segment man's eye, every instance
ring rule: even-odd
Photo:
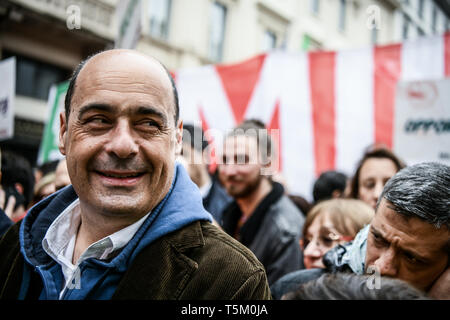
[[[374,233],[372,233],[373,238],[375,243],[375,245],[380,246],[382,246],[387,244],[385,240],[380,236]]]
[[[406,252],[403,253],[403,254],[408,263],[415,264],[425,264],[425,262],[417,258],[417,257],[410,253]]]
[[[88,119],[84,122],[87,124],[96,125],[104,125],[109,124],[109,120],[103,117],[93,117]]]
[[[142,127],[140,128],[151,129],[160,129],[160,127],[159,123],[153,120],[145,120],[138,122],[138,126]]]

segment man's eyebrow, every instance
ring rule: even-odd
[[[376,228],[375,229],[372,225],[370,229],[371,232],[382,240],[386,242],[388,242],[383,236],[380,231],[379,232]]]
[[[157,109],[153,107],[149,106],[141,106],[137,108],[137,109],[134,113],[138,115],[150,115],[155,116],[161,119],[166,126],[168,123],[166,115]]]
[[[167,122],[167,118],[165,114],[153,107],[149,106],[139,106],[134,110],[130,108],[130,114],[143,115],[152,115],[157,117],[161,119],[165,125]],[[112,113],[115,111],[114,107],[110,105],[101,103],[91,103],[80,108],[78,116],[80,120],[84,114],[89,111],[95,110],[96,111],[100,111]]]
[[[428,262],[428,258],[420,255],[417,253],[413,251],[403,248],[399,247],[399,250],[410,255],[423,262]],[[380,240],[385,242],[388,243],[388,241],[382,236],[381,232],[380,232],[372,226],[371,227],[371,232],[375,235],[380,238]]]
[[[92,110],[108,112],[113,112],[113,107],[107,104],[97,103],[92,103],[81,107],[79,112],[78,114],[78,118],[81,119],[83,115],[87,112]]]

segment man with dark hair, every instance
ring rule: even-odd
[[[346,244],[337,246],[326,253],[323,259],[326,269],[313,269],[303,273],[299,272],[287,275],[271,288],[274,297],[279,298],[283,294],[294,289],[298,285],[315,278],[325,272],[336,272],[349,271],[357,274],[374,273],[403,280],[436,298],[443,299],[450,299],[450,274],[449,270],[450,258],[450,167],[441,163],[430,162],[418,164],[402,169],[387,182],[377,203],[376,212],[371,224],[361,230],[353,241]]]
[[[22,222],[9,229],[0,242],[0,299],[49,299],[54,300],[111,299],[270,299],[270,294],[263,266],[248,249],[211,224],[211,215],[204,210],[200,194],[183,167],[174,161],[181,147],[183,123],[177,116],[177,96],[173,94],[173,82],[163,66],[155,59],[132,50],[117,50],[104,51],[89,59],[71,80],[72,96],[67,99],[66,111],[60,114],[59,150],[66,158],[67,168],[72,185],[66,187],[44,199],[34,206]]]
[[[252,250],[265,267],[269,282],[272,283],[285,274],[302,268],[302,257],[299,242],[304,221],[304,217],[291,200],[287,197],[281,184],[271,181],[270,176],[271,156],[273,155],[270,138],[263,124],[258,121],[248,120],[237,127],[226,137],[223,145],[222,160],[218,168],[220,179],[228,193],[235,199],[225,210],[222,217],[222,226],[225,231],[240,241]]]
[[[211,213],[214,219],[220,224],[222,217],[222,213],[224,209],[232,200],[221,185],[215,172],[212,176],[209,172],[208,167],[210,163],[209,144],[202,129],[199,127],[188,124],[183,125],[183,134],[182,155],[185,161],[187,170],[193,182],[198,186],[203,199],[203,204],[206,210]]]
[[[342,197],[346,188],[347,182],[347,176],[341,172],[335,171],[327,171],[323,172],[315,182],[313,188],[313,198],[315,203],[320,202],[318,201]]]

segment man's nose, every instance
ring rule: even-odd
[[[118,157],[124,159],[129,158],[137,154],[139,150],[139,147],[133,134],[129,124],[125,121],[120,121],[115,127],[112,131],[112,133],[110,136],[110,140],[105,147],[107,152],[115,154]]]
[[[221,166],[221,170],[223,174],[223,175],[228,176],[232,176],[236,174],[237,172],[237,166],[234,164],[222,164]]]
[[[374,264],[376,268],[377,268],[381,275],[386,276],[392,277],[396,277],[398,272],[398,268],[396,260],[394,250],[390,249],[381,254]]]

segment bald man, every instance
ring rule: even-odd
[[[30,299],[271,299],[264,268],[251,252],[213,225],[210,214],[203,208],[201,195],[182,166],[174,161],[181,146],[183,124],[179,117],[178,97],[173,80],[163,65],[155,59],[131,50],[110,50],[98,54],[81,63],[72,76],[65,101],[65,111],[60,116],[59,150],[66,158],[71,185],[43,200],[30,211],[22,223],[10,229],[0,243],[0,256],[5,257],[0,268],[0,298]]]

